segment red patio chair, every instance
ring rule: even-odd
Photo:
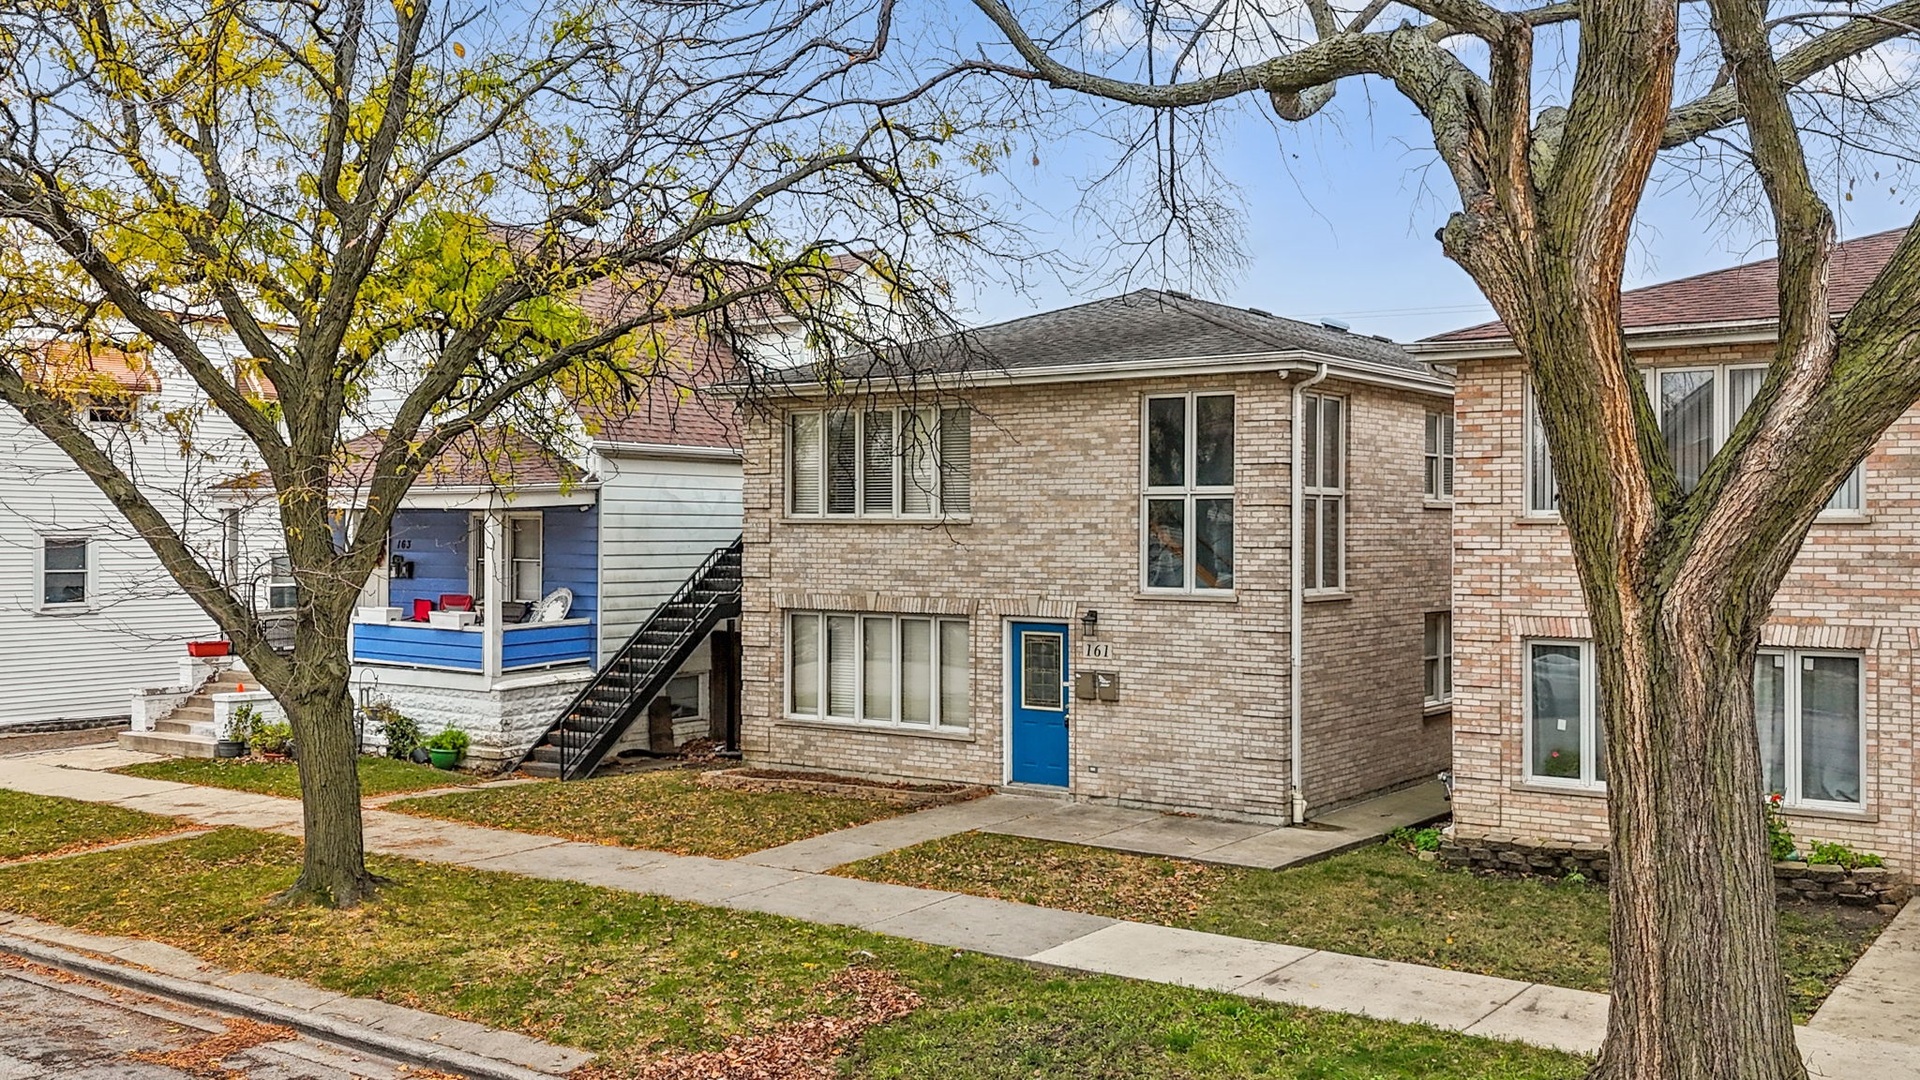
[[[463,611],[470,612],[474,611],[474,597],[466,594],[442,594],[439,598],[439,609],[446,611]]]

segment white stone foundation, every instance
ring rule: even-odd
[[[504,761],[525,751],[552,723],[564,707],[590,679],[593,673],[583,666],[506,676],[489,683],[484,677],[459,673],[367,666],[354,669],[355,698],[363,707],[381,700],[417,721],[423,736],[429,737],[450,726],[464,729],[471,738],[467,761],[475,764]],[[364,736],[369,747],[382,744],[379,731],[370,725]]]

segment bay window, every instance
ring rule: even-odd
[[[792,717],[928,728],[966,728],[970,718],[970,677],[967,621],[924,616],[795,611],[787,616],[788,715]]]
[[[1142,586],[1147,592],[1230,592],[1234,582],[1234,398],[1229,392],[1147,397],[1144,404]]]
[[[801,411],[790,414],[786,429],[789,516],[798,517],[875,518],[930,518],[967,515],[971,508],[970,412],[963,408],[884,408],[855,411],[850,409]]]

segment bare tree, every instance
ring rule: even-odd
[[[0,12],[0,396],[92,479],[288,712],[299,743],[306,840],[303,871],[290,894],[350,906],[376,887],[364,864],[345,638],[352,608],[410,484],[445,449],[553,390],[630,396],[675,370],[662,339],[729,342],[742,308],[795,315],[818,337],[913,334],[938,317],[937,271],[996,235],[942,165],[992,153],[994,104],[945,76],[908,83],[890,63],[891,3],[658,0],[561,6],[366,0],[49,0]],[[204,397],[203,415],[167,417],[188,448],[208,417],[231,423],[269,484],[299,597],[291,651],[276,651],[256,613],[138,481],[127,459],[80,422],[73,393],[33,371],[48,345],[156,350],[186,372]],[[351,473],[363,510],[343,537],[329,509],[346,439],[373,428]],[[399,388],[376,417],[366,415],[381,379]],[[239,346],[226,354],[199,331],[211,321]]]
[[[1142,111],[1158,131],[1240,97],[1259,94],[1284,121],[1303,121],[1327,106],[1340,82],[1370,75],[1389,85],[1422,114],[1459,201],[1438,240],[1492,302],[1530,368],[1596,642],[1605,712],[1614,872],[1612,1014],[1595,1077],[1742,1080],[1802,1077],[1776,950],[1773,890],[1764,837],[1751,681],[1761,622],[1815,515],[1883,430],[1920,397],[1920,230],[1911,231],[1867,294],[1836,324],[1826,302],[1834,214],[1818,193],[1805,140],[1842,99],[1860,102],[1848,147],[1910,157],[1910,115],[1898,103],[1911,78],[1875,50],[1916,31],[1920,2],[1770,5],[1743,0],[1709,0],[1690,23],[1678,0],[1573,0],[1508,9],[1475,0],[1376,0],[1349,12],[1324,1],[1064,5],[1017,12],[1003,0],[974,0],[1012,48],[1005,72]],[[1619,292],[1631,229],[1659,155],[1706,141],[1750,171],[1764,192],[1780,256],[1778,347],[1759,396],[1695,488],[1683,491],[1622,335]],[[1578,30],[1573,69],[1558,73],[1535,60],[1536,36]],[[1865,89],[1861,71],[1876,63],[1897,77]],[[1146,144],[1176,163],[1179,149],[1165,136]]]

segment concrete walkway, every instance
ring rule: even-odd
[[[586,884],[833,925],[841,925],[1068,970],[1208,989],[1294,1005],[1412,1023],[1582,1053],[1594,1052],[1605,1034],[1606,996],[1545,985],[1158,926],[945,892],[821,875],[792,868],[619,848],[370,810],[365,813],[367,844],[374,851],[422,860]],[[0,788],[102,802],[214,824],[230,824],[299,836],[301,810],[295,801],[63,767],[45,755],[0,760]],[[1920,1045],[1801,1028],[1800,1045],[1815,1076],[1920,1075]]]
[[[742,857],[744,863],[816,872],[961,832],[979,831],[1106,848],[1136,854],[1166,856],[1218,864],[1274,869],[1323,858],[1378,840],[1395,829],[1420,825],[1448,815],[1443,785],[1435,782],[1402,789],[1329,814],[1305,827],[1275,827],[1006,794],[914,813],[825,834]]]

